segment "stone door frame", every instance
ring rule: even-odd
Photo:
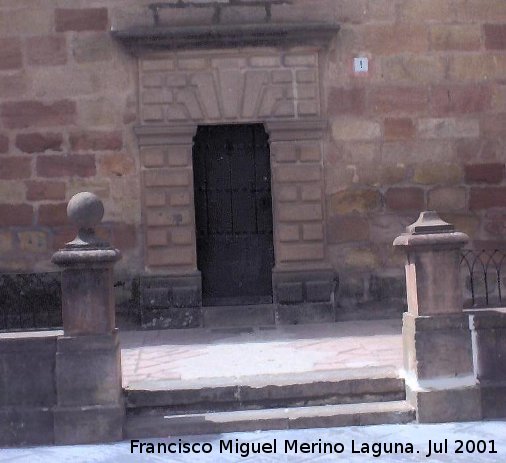
[[[274,304],[286,307],[286,315],[277,317],[292,322],[306,317],[308,306],[315,307],[325,320],[333,319],[333,301],[336,278],[326,258],[323,158],[324,141],[327,131],[327,121],[323,110],[321,80],[322,57],[329,39],[339,28],[320,28],[314,25],[307,35],[308,45],[301,45],[305,38],[293,32],[304,27],[288,28],[295,44],[275,43],[284,27],[270,25],[266,37],[273,42],[254,46],[254,40],[243,48],[216,47],[207,49],[173,51],[144,46],[136,39],[134,48],[139,60],[139,112],[141,124],[135,128],[140,152],[142,184],[142,219],[145,229],[145,274],[149,281],[141,287],[141,294],[147,294],[144,301],[154,307],[193,307],[201,305],[201,281],[197,267],[192,156],[193,139],[199,125],[262,123],[268,133],[271,157],[274,249],[273,288]],[[323,32],[326,39],[315,42],[315,36]]]

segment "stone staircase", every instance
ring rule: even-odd
[[[411,422],[414,418],[414,411],[405,401],[405,383],[392,368],[365,368],[363,369],[327,371],[282,375],[270,375],[235,378],[211,378],[189,381],[173,380],[139,383],[126,389],[125,395],[127,415],[125,437],[130,438],[165,437],[179,435],[193,435],[245,431],[401,423]]]

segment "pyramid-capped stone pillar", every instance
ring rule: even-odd
[[[463,311],[460,271],[461,250],[468,240],[468,236],[455,230],[453,226],[440,219],[435,211],[424,211],[416,222],[406,228],[406,232],[395,239],[394,245],[407,253],[405,266],[408,310],[403,317],[403,341],[404,369],[406,380],[407,398],[416,409],[418,422],[441,422],[475,420],[481,419],[480,393],[474,376],[471,337],[468,317]]]

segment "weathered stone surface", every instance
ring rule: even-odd
[[[0,134],[0,153],[7,153],[9,149],[9,139],[6,135]]]
[[[395,55],[408,52],[419,53],[427,51],[428,47],[428,39],[427,28],[425,24],[397,22],[393,24],[389,23],[381,24],[367,24],[360,28],[361,35],[365,48],[370,52],[377,55]],[[399,40],[400,36],[404,40]]]
[[[41,177],[63,177],[67,176],[72,177],[89,177],[95,175],[96,172],[95,159],[94,155],[85,154],[81,155],[63,156],[64,155],[38,156],[36,163],[36,168],[37,174]]]
[[[20,249],[24,251],[36,253],[45,252],[48,250],[48,238],[46,232],[38,231],[23,231],[17,233],[18,240]]]
[[[29,181],[25,183],[27,188],[26,193],[26,199],[31,200],[65,200],[65,194],[66,186],[64,182],[50,181]]]
[[[8,180],[25,179],[31,177],[31,159],[25,157],[21,158],[15,157],[2,157],[0,165],[0,180]]]
[[[376,122],[353,118],[351,119],[335,119],[332,125],[332,133],[334,140],[338,141],[345,140],[370,140],[379,138],[381,134],[381,126]]]
[[[431,105],[435,115],[444,116],[454,114],[465,114],[480,113],[489,109],[491,105],[491,91],[490,87],[482,85],[475,85],[470,84],[466,85],[434,86],[431,92]]]
[[[386,87],[382,86],[377,88],[371,87],[368,93],[368,107],[376,113],[396,113],[396,115],[400,112],[411,114],[423,111],[427,104],[428,100],[428,95],[427,90],[423,87],[391,86]]]
[[[339,87],[332,87],[330,90],[328,100],[328,110],[330,116],[346,114],[363,115],[365,108],[365,88],[350,88],[350,89]]]
[[[500,209],[492,209],[487,211],[486,212],[483,221],[483,226],[485,231],[491,235],[499,238],[503,237],[506,230],[506,212]]]
[[[120,131],[115,131],[111,132],[105,131],[91,131],[87,132],[79,132],[71,133],[69,138],[71,149],[78,151],[116,151],[122,149],[123,145],[122,135]]]
[[[22,58],[21,43],[19,39],[11,38],[6,38],[4,39],[0,39],[0,70],[6,70],[19,69],[23,66],[22,62]]]
[[[465,165],[465,178],[466,182],[475,183],[488,183],[492,184],[501,183],[505,175],[505,163],[484,163],[482,164],[469,164]]]
[[[36,101],[10,102],[3,103],[0,107],[2,121],[7,128],[24,128],[32,126],[47,127],[61,125],[71,125],[75,123],[76,115],[76,106],[75,102],[68,100],[62,100],[47,104]]]
[[[485,24],[483,27],[485,39],[485,48],[495,50],[502,50],[506,49],[506,27],[502,24]]]
[[[0,226],[23,226],[32,225],[33,217],[33,208],[31,205],[23,204],[14,205],[6,204],[0,204]]]
[[[61,134],[57,133],[24,133],[16,135],[15,144],[17,148],[26,153],[41,153],[49,150],[52,151],[61,151],[62,149],[63,138]]]
[[[407,388],[407,399],[417,410],[417,421],[420,423],[441,423],[463,421],[477,421],[482,419],[480,393],[479,387],[474,387],[460,388],[443,390],[429,391],[425,392],[421,391],[413,391]]]
[[[350,248],[346,254],[345,259],[345,264],[355,269],[369,269],[376,268],[379,264],[379,259],[375,252],[371,249],[365,248]]]
[[[37,224],[48,226],[63,225],[67,224],[67,203],[56,203],[54,204],[43,204],[39,206],[38,211],[38,217]]]
[[[349,214],[355,212],[365,212],[375,210],[379,208],[381,204],[381,195],[378,190],[368,189],[349,189],[331,195],[328,200],[328,209],[330,213],[337,214]]]
[[[474,187],[470,189],[469,208],[472,210],[486,209],[496,207],[506,207],[506,187],[495,187],[477,188]]]
[[[414,182],[422,184],[450,184],[459,183],[463,177],[462,169],[454,164],[424,163],[416,166],[413,178]]]
[[[63,445],[82,444],[87,444],[120,441],[123,437],[122,432],[125,412],[123,406],[115,405],[102,405],[104,406],[92,407],[79,406],[73,407],[63,407],[59,406],[54,409],[54,434],[55,444]]]
[[[436,118],[432,118],[430,119],[419,119],[417,127],[419,138],[433,139],[446,138],[471,138],[479,136],[479,124],[477,120],[473,119]]]
[[[90,8],[80,9],[58,8],[55,11],[55,28],[56,32],[75,31],[101,31],[106,30],[108,22],[108,8]]]
[[[481,45],[481,31],[478,24],[467,24],[463,25],[457,24],[453,25],[447,24],[435,24],[430,26],[430,33],[431,47],[433,50],[442,51],[452,50],[465,51],[479,50]]]
[[[110,60],[113,56],[113,47],[108,35],[101,33],[83,36],[84,35],[76,35],[72,42],[72,52],[75,59],[78,63],[90,63]]]
[[[39,66],[64,65],[67,61],[67,53],[66,40],[64,36],[37,36],[35,37],[31,37],[26,40],[27,60],[29,64]]]
[[[448,211],[455,211],[464,209],[467,203],[466,201],[467,197],[465,188],[457,187],[441,187],[432,189],[428,193],[428,208],[431,210],[435,210],[439,212]]]
[[[328,241],[330,244],[354,241],[365,241],[369,239],[369,223],[367,219],[357,216],[338,216],[330,219],[327,226],[327,237]]]
[[[438,82],[442,80],[445,76],[446,70],[446,60],[436,54],[430,55],[404,54],[400,54],[394,56],[383,58],[381,63],[382,69],[382,77],[385,81],[390,82],[409,84],[417,83],[424,84]]]
[[[385,196],[386,206],[392,210],[405,211],[413,210],[420,211],[424,209],[424,192],[421,188],[407,187],[388,188]]]
[[[428,380],[434,378],[450,378],[471,375],[473,371],[471,337],[467,316],[462,313],[448,317],[425,317],[423,330],[419,327],[421,318],[405,312],[403,319],[404,369],[414,374],[418,381]],[[444,320],[446,326],[441,326]]]
[[[99,158],[99,170],[103,175],[108,176],[117,176],[119,177],[127,175],[133,174],[135,170],[135,164],[134,159],[126,154],[116,153],[118,154],[108,154],[104,155]]]
[[[410,139],[414,138],[416,132],[415,127],[412,120],[408,118],[386,118],[384,122],[384,138],[389,141],[394,140],[401,140]]]
[[[303,287],[302,283],[297,283],[280,283],[276,286],[275,290],[275,294],[276,302],[283,304],[291,304],[301,302],[303,301]]]
[[[56,361],[56,384],[58,396],[58,405],[62,407],[108,405],[113,405],[119,402],[121,395],[121,384],[120,351],[116,333],[99,336],[63,336],[58,339]],[[78,357],[79,362],[75,363]]]

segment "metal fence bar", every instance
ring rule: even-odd
[[[501,280],[506,273],[506,251],[497,249],[485,250],[471,250],[467,249],[462,252],[460,264],[465,280],[465,287],[469,290],[471,297],[471,307],[475,308],[496,307],[503,305],[503,286],[505,283]]]

